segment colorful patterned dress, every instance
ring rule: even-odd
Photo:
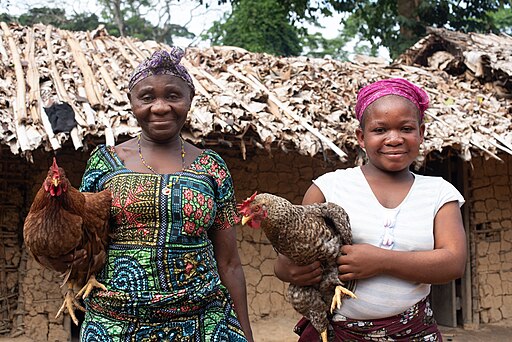
[[[232,227],[238,219],[232,179],[225,163],[218,154],[211,150],[204,150],[187,169],[174,174],[158,175],[134,172],[126,169],[113,148],[102,145],[93,150],[82,180],[81,191],[97,192],[103,189],[111,189],[113,196],[111,211],[111,241],[109,247],[106,266],[97,276],[98,280],[106,286],[109,291],[96,291],[86,300],[87,310],[81,330],[81,341],[246,341],[234,311],[227,289],[221,284],[211,242],[207,236],[208,229],[220,230]],[[168,197],[162,193],[168,183],[174,184]]]

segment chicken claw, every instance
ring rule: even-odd
[[[351,297],[352,298],[357,298],[357,296],[351,291],[340,285],[337,285],[335,289],[335,293],[332,300],[331,307],[331,313],[335,310],[333,309],[338,309],[341,307],[342,301],[342,295],[347,295]]]
[[[78,326],[78,319],[77,319],[74,311],[75,307],[85,312],[85,308],[76,300],[74,295],[73,286],[71,283],[68,283],[68,289],[66,292],[63,303],[56,315],[55,318],[57,318],[67,309],[74,323]]]
[[[77,298],[82,295],[82,299],[84,299],[88,297],[88,296],[94,288],[100,288],[104,290],[105,291],[107,291],[107,289],[104,285],[97,281],[94,275],[91,275],[88,281],[84,287],[76,294],[76,298]]]

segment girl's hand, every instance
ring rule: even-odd
[[[302,266],[297,265],[287,257],[281,254],[279,254],[274,266],[274,272],[279,279],[285,282],[300,286],[308,286],[316,284],[320,282],[322,274],[322,270],[320,262],[318,261],[308,265]]]
[[[85,249],[80,249],[82,250],[77,250],[61,257],[57,258],[52,258],[41,256],[37,258],[39,262],[44,266],[48,268],[52,269],[58,272],[63,273],[71,267],[81,267],[86,260],[87,256],[87,253]]]
[[[385,254],[386,250],[369,244],[358,244],[354,245],[346,245],[341,248],[342,255],[338,257],[336,261],[338,265],[339,277],[340,281],[346,281],[358,279],[363,279],[375,276],[379,274],[383,273],[383,265],[385,265]]]

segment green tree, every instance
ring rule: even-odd
[[[382,45],[388,48],[392,58],[396,57],[426,34],[427,27],[445,27],[464,32],[497,32],[501,29],[506,29],[506,20],[499,22],[502,26],[497,25],[499,19],[494,13],[510,13],[510,1],[508,5],[504,1],[488,0],[478,0],[467,2],[456,0],[363,0],[361,1],[350,1],[355,5],[347,20],[345,28],[341,35],[371,42],[373,53],[377,51],[377,46]]]
[[[180,37],[193,38],[195,35],[184,26],[178,25],[172,23],[172,14],[177,12],[171,9],[171,6],[177,2],[171,0],[97,0],[102,9],[102,15],[105,20],[113,20],[115,28],[112,33],[116,35],[136,37],[143,40],[147,39],[151,39],[169,44],[173,44],[173,37]],[[148,20],[150,16],[157,19],[157,23],[155,24]]]
[[[360,41],[366,41],[371,44],[370,53],[376,54],[379,46],[384,46],[388,48],[392,57],[396,57],[426,34],[426,28],[430,26],[437,27],[445,27],[465,32],[495,32],[500,31],[511,32],[511,0],[475,0],[471,1],[451,0],[283,0],[278,2],[289,14],[289,22],[296,26],[305,21],[315,24],[320,15],[329,16],[336,12],[347,14],[343,22],[344,28],[339,37],[333,40],[327,40],[317,35],[304,36],[303,43],[307,50],[317,55],[321,55],[323,46],[325,52],[337,54],[333,49],[337,43],[345,43],[354,39]],[[218,0],[222,3],[231,2],[234,6],[246,0]],[[339,56],[344,56],[343,52],[338,49]]]
[[[214,45],[229,45],[241,47],[253,52],[265,52],[276,55],[289,56],[295,56],[300,54],[302,50],[300,38],[300,30],[290,23],[289,13],[281,4],[279,0],[261,0],[257,1],[247,0],[240,0],[233,4],[232,12],[223,19],[225,20],[215,22],[212,27],[208,32],[208,36]]]
[[[64,10],[59,8],[39,7],[30,8],[27,13],[21,14],[18,18],[18,22],[22,25],[27,26],[31,26],[38,23],[42,23],[48,25],[53,25],[57,27],[62,27],[67,21]]]

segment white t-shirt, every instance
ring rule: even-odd
[[[439,209],[447,202],[458,201],[461,207],[465,200],[454,186],[440,177],[423,176],[414,174],[414,182],[409,192],[401,204],[393,210],[383,207],[373,193],[360,167],[347,169],[342,169],[325,174],[313,181],[322,192],[327,202],[333,202],[343,207],[349,215],[352,231],[354,244],[365,243],[399,251],[412,251],[433,250],[434,244],[433,227],[434,219]],[[357,300],[345,297],[342,307],[335,312],[334,320],[343,320],[344,317],[362,320],[384,318],[401,313],[427,296],[430,291],[430,284],[415,283],[386,275],[380,275],[372,278],[358,280],[356,290]]]

